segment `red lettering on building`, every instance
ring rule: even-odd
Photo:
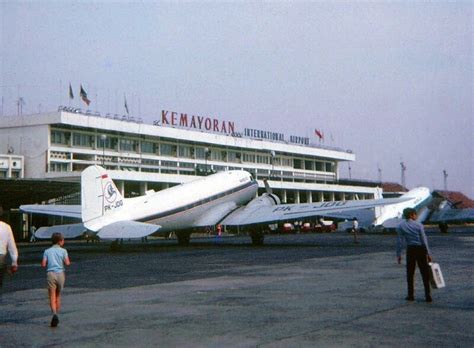
[[[180,121],[179,125],[182,127],[188,127],[188,121],[187,114],[183,113],[181,113],[180,117]]]
[[[224,133],[231,134],[235,133],[235,126],[234,122],[222,121],[215,118],[198,116],[193,115],[189,117],[187,113],[180,113],[173,111],[166,110],[162,110],[161,121],[161,125],[166,125],[177,126],[186,128],[190,128]],[[159,121],[155,121],[154,124],[159,124]]]
[[[205,121],[205,129],[207,130],[211,130],[212,124],[211,120],[210,118],[206,118]]]
[[[203,129],[202,128],[203,117],[199,116],[197,116],[199,129]]]
[[[196,119],[194,115],[193,115],[191,119],[190,127],[192,128],[196,128],[194,129],[198,128],[196,126]]]
[[[168,124],[169,124],[167,117],[168,111],[162,110],[162,123],[163,125]]]

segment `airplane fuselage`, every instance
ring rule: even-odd
[[[162,226],[159,232],[164,232],[210,225],[215,223],[240,206],[248,202],[256,196],[258,185],[247,171],[227,171],[157,192],[152,192],[137,198],[124,199],[123,206],[113,210],[101,218],[101,225],[119,221],[132,220],[154,224]]]

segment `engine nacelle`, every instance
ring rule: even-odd
[[[260,196],[255,198],[247,204],[247,207],[262,206],[270,206],[279,205],[281,202],[278,196],[272,193],[264,193]]]

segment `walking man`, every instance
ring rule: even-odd
[[[406,256],[406,263],[407,281],[408,293],[406,299],[408,301],[414,301],[414,277],[416,265],[418,265],[422,276],[425,294],[425,298],[426,302],[432,302],[431,292],[429,278],[430,278],[428,262],[432,261],[428,244],[427,238],[425,234],[423,225],[416,221],[417,214],[415,209],[411,208],[407,208],[402,212],[405,219],[397,228],[397,251],[396,249],[398,264],[401,264],[401,253],[403,246],[403,241],[405,242],[407,247]]]

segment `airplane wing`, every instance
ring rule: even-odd
[[[161,226],[144,223],[133,221],[119,221],[106,226],[100,230],[96,235],[102,239],[130,239],[146,237],[158,231],[161,227]],[[79,237],[89,230],[81,223],[78,224],[60,225],[44,227],[40,227],[35,233],[35,237],[39,239],[50,239],[53,233],[59,232],[63,235],[65,239],[71,239]]]
[[[247,206],[239,208],[221,221],[221,225],[245,225],[265,223],[269,223],[279,221],[286,221],[309,217],[324,216],[334,213],[357,209],[365,209],[377,206],[400,203],[414,198],[409,197],[399,197],[401,198],[369,200],[349,201],[340,201],[322,202],[310,204],[284,204],[269,206]]]
[[[372,209],[368,208],[369,209],[353,209],[345,211],[336,212],[332,212],[324,214],[321,214],[322,217],[329,218],[336,220],[352,220],[355,216],[358,220],[360,226],[362,220],[366,220],[372,222],[375,218],[375,214]]]
[[[199,227],[215,225],[222,219],[222,217],[227,215],[233,211],[237,208],[236,202],[227,202],[207,211],[195,222],[194,226]]]
[[[20,210],[27,213],[32,213],[49,215],[62,216],[76,218],[81,219],[81,205],[43,205],[35,204],[33,205],[21,205]]]
[[[129,239],[140,238],[145,237],[154,233],[158,231],[162,226],[133,221],[129,220],[127,221],[119,221],[105,226],[96,234],[102,239]]]
[[[429,222],[434,223],[455,223],[470,222],[474,221],[474,208],[465,208],[463,209],[449,209],[437,211],[432,214],[429,218]]]

